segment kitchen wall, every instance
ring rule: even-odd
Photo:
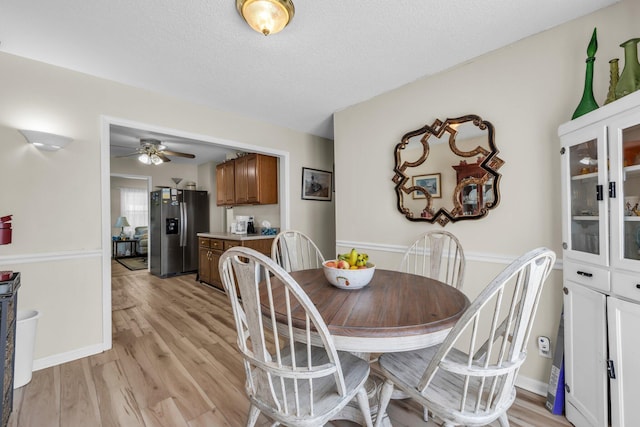
[[[598,50],[596,54],[594,93],[600,105],[605,100],[609,82],[609,59],[619,57],[622,66],[624,59],[621,43],[633,37],[640,37],[640,1],[624,0],[616,5],[500,49],[434,76],[416,81],[335,114],[336,234],[338,250],[345,251],[352,247],[363,247],[381,268],[394,268],[399,264],[401,252],[417,234],[442,226],[407,221],[398,211],[393,181],[394,148],[404,134],[440,119],[475,113],[494,125],[496,132],[495,141],[505,165],[499,170],[502,175],[500,205],[484,219],[450,224],[444,228],[459,237],[468,255],[464,292],[472,298],[515,257],[538,246],[547,246],[562,256],[560,212],[560,166],[558,126],[570,119],[581,98],[584,84],[586,49],[595,26],[598,32]],[[555,341],[562,304],[562,277],[559,262],[545,288],[526,362],[521,371],[520,384],[545,394],[552,360],[539,357],[535,344],[535,336],[544,335]],[[367,167],[353,167],[364,155]]]
[[[289,215],[284,219],[286,226],[308,232],[328,254],[335,248],[334,203],[300,201],[302,166],[330,170],[333,162],[333,146],[332,141],[229,113],[182,101],[166,96],[0,52],[0,139],[3,151],[0,161],[0,180],[4,183],[0,205],[1,214],[13,214],[13,244],[0,246],[0,268],[22,272],[22,285],[19,296],[19,309],[35,308],[42,312],[36,336],[34,369],[38,369],[99,352],[109,347],[111,342],[110,242],[110,173],[145,174],[150,172],[132,172],[117,161],[110,163],[106,122],[140,123],[235,144],[254,150],[277,151],[288,159],[282,174],[287,178],[286,191],[279,196],[289,201]],[[71,137],[74,141],[58,152],[44,152],[27,143],[17,129],[29,129],[51,132]],[[195,181],[200,185],[208,170],[203,169],[169,174]],[[171,181],[153,178],[153,185],[172,185]]]

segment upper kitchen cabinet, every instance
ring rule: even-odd
[[[273,204],[278,203],[277,158],[260,154],[252,153],[228,161],[217,166],[216,171],[217,205],[222,206],[240,205]]]
[[[234,193],[235,189],[235,162],[232,160],[221,164],[217,165],[216,170],[216,183],[217,205],[222,206],[233,205],[235,201]]]

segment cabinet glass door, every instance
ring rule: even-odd
[[[634,123],[638,120],[629,119],[629,124],[624,119],[610,127],[610,135],[612,151],[612,159],[619,168],[612,174],[611,180],[616,182],[617,192],[615,199],[611,198],[613,224],[612,228],[614,237],[612,245],[612,252],[614,262],[620,266],[635,268],[640,260],[640,125]]]
[[[605,136],[606,128],[600,127],[577,134],[563,140],[563,204],[565,204],[563,211],[566,216],[563,221],[563,248],[570,253],[572,258],[585,261],[601,263],[608,266],[607,236],[608,213],[606,200],[607,164],[606,143]]]
[[[597,140],[592,140],[570,147],[569,151],[570,161],[571,190],[570,197],[572,219],[571,224],[571,250],[578,251],[599,255],[599,227],[600,207],[598,201],[598,171]]]

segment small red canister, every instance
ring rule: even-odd
[[[12,232],[11,223],[12,215],[7,215],[9,216],[0,217],[0,245],[10,244],[12,240]]]

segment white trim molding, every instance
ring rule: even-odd
[[[102,252],[99,248],[94,250],[78,251],[52,252],[48,253],[24,254],[0,256],[0,265],[6,265],[25,264],[72,259],[90,258],[102,256]]]
[[[365,250],[404,254],[408,247],[403,245],[392,245],[367,242],[345,241],[336,241],[336,247],[351,248],[356,247],[361,250]],[[465,251],[465,257],[467,261],[481,262],[508,265],[519,257],[521,254],[513,255],[508,255],[483,252],[469,252]],[[557,259],[553,269],[558,270],[562,270],[562,265],[563,263],[561,259]]]

